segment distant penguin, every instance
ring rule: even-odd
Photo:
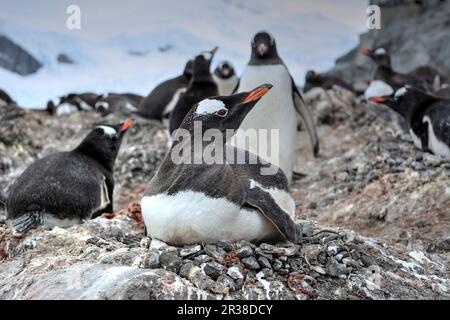
[[[4,90],[0,89],[0,106],[10,105],[11,104],[16,103],[12,99]]]
[[[369,86],[375,81],[380,82],[380,81],[392,87],[392,91],[398,89],[406,85],[414,86],[428,91],[428,90],[432,91],[434,86],[433,85],[433,81],[429,81],[429,79],[421,77],[416,74],[405,74],[397,72],[392,68],[391,60],[390,56],[385,48],[380,47],[374,50],[366,49],[362,49],[361,52],[362,54],[367,56],[376,63],[376,67],[373,75],[371,84]],[[376,87],[379,84],[375,83]]]
[[[175,107],[170,117],[169,128],[169,134],[173,135],[174,130],[178,129],[182,121],[191,108],[197,103],[205,98],[218,95],[218,87],[211,74],[210,69],[211,62],[218,48],[217,47],[212,50],[203,52],[195,57],[193,68],[193,76],[185,93],[183,93]]]
[[[58,104],[51,100],[47,104],[47,112],[58,116],[70,114],[79,111],[93,111],[95,108],[95,104],[100,100],[102,96],[97,94],[88,92],[89,93],[70,93],[59,98]]]
[[[39,225],[67,227],[80,222],[85,219],[95,218],[104,212],[113,212],[113,191],[114,187],[113,168],[124,134],[132,124],[132,120],[128,120],[123,124],[111,126],[107,125],[100,125],[94,128],[74,151],[57,153],[38,160],[25,170],[9,189],[6,205],[8,223],[12,229],[19,233],[23,233]]]
[[[130,115],[135,113],[138,111],[138,107],[142,102],[144,98],[142,96],[130,93],[124,93],[120,94],[114,93],[103,94],[101,99],[95,104],[95,110],[105,116],[112,113],[118,113],[126,115]]]
[[[147,119],[153,119],[161,122],[168,121],[170,114],[177,103],[182,93],[185,92],[188,85],[192,77],[193,71],[193,61],[189,60],[186,64],[182,75],[163,82],[154,88],[138,107],[138,114]]]
[[[261,170],[267,163],[244,150],[225,146],[230,130],[234,131],[238,129],[242,121],[255,106],[259,99],[269,91],[272,85],[262,85],[254,90],[230,96],[211,97],[200,102],[189,111],[176,135],[173,145],[151,182],[141,202],[142,213],[149,236],[177,246],[195,243],[213,243],[219,240],[239,240],[274,241],[283,238],[299,243],[300,235],[293,220],[295,216],[295,202],[288,192],[288,185],[286,177],[280,169],[273,175],[262,175]],[[224,148],[245,156],[257,158],[255,164],[243,163],[239,164],[224,155],[230,152],[217,152],[215,160],[212,164],[202,158],[204,153],[211,154],[211,150],[223,150]],[[215,129],[219,136],[213,142],[205,142],[198,152],[194,145],[194,125],[200,121],[202,133]],[[178,161],[179,150],[189,150],[182,156],[193,157],[188,161]],[[194,164],[192,159],[203,160]],[[183,138],[178,137],[183,130]]]
[[[244,92],[250,90],[261,83],[273,83],[273,89],[258,103],[258,108],[254,108],[250,114],[246,117],[241,126],[244,131],[237,133],[231,144],[257,154],[265,160],[278,166],[283,170],[290,183],[292,180],[293,172],[297,157],[297,140],[298,114],[302,119],[308,132],[313,149],[313,153],[317,156],[319,152],[319,142],[313,118],[287,68],[278,54],[275,40],[272,35],[264,31],[256,34],[253,39],[251,57],[240,79],[240,83],[237,92]],[[279,131],[279,141],[274,141],[270,139],[272,128]],[[261,130],[267,130],[268,139],[261,140]],[[247,130],[257,130],[257,134],[248,134]],[[279,146],[278,150],[271,150]]]
[[[305,84],[303,89],[304,93],[306,93],[313,88],[318,87],[328,90],[332,89],[335,85],[353,92],[354,90],[353,86],[340,79],[336,77],[319,74],[315,73],[313,70],[309,70],[306,74],[305,79]]]
[[[216,68],[213,74],[213,77],[217,84],[218,85],[219,95],[224,96],[231,95],[237,87],[239,80],[231,63],[227,61],[222,61]]]
[[[424,151],[430,151],[435,154],[450,159],[450,99],[438,96],[410,86],[406,86],[397,90],[393,95],[387,96],[374,97],[369,100],[378,103],[382,103],[388,106],[397,112],[405,118],[409,126],[411,136],[416,147]]]

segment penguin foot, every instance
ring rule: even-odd
[[[10,227],[17,233],[24,233],[28,231],[33,228],[37,227],[43,223],[43,214],[40,212],[32,212],[23,215],[17,218],[10,221]]]

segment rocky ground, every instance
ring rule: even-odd
[[[316,115],[322,147],[320,158],[313,159],[304,135],[300,134],[298,170],[306,175],[293,183],[291,190],[297,202],[297,217],[304,236],[303,243],[256,244],[243,241],[235,243],[224,241],[213,244],[199,244],[178,248],[144,236],[139,200],[150,178],[164,155],[166,138],[163,129],[153,123],[139,119],[124,141],[116,168],[115,212],[67,229],[35,230],[24,237],[14,237],[0,216],[0,299],[342,299],[450,299],[450,163],[416,150],[407,136],[396,123],[396,117],[384,107],[365,104],[348,92],[315,90],[306,97]],[[77,144],[96,122],[115,123],[121,116],[113,115],[104,118],[92,113],[80,113],[57,118],[35,111],[23,111],[9,107],[0,109],[0,192],[5,194],[10,184],[36,158],[60,150],[68,150]]]

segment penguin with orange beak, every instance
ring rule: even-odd
[[[55,226],[68,227],[87,219],[91,219],[108,212],[113,212],[113,201],[114,179],[113,175],[114,165],[124,136],[134,122],[130,119],[123,123],[115,125],[97,125],[74,150],[67,152],[60,152],[38,160],[26,169],[10,188],[6,201],[7,223],[16,233],[23,233],[40,225],[51,227]]]

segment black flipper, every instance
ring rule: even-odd
[[[247,190],[245,201],[246,204],[250,206],[258,209],[267,219],[273,223],[284,237],[288,240],[294,243],[300,243],[302,235],[300,233],[294,222],[288,214],[282,209],[277,204],[269,193],[256,186]]]
[[[234,95],[232,94],[236,94],[240,84],[240,78],[238,78],[238,81],[236,85],[231,94]]]
[[[20,233],[24,233],[42,224],[43,222],[43,216],[42,212],[31,212],[22,215],[16,218],[9,221],[10,226],[15,232]]]
[[[317,157],[319,153],[319,141],[318,136],[311,111],[306,104],[293,79],[291,77],[292,81],[293,99],[294,105],[296,109],[303,121],[305,125],[308,132],[313,150],[314,157]]]

